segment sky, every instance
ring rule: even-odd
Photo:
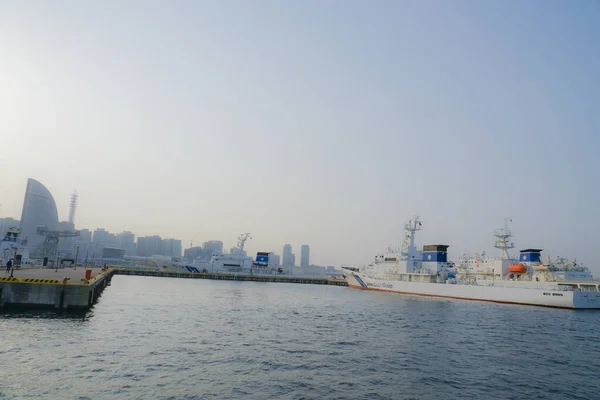
[[[600,2],[589,0],[500,1],[250,1],[0,1],[0,217],[20,217],[27,177],[39,180],[54,194],[61,220],[67,219],[69,196],[76,189],[79,196],[75,227],[180,238],[186,247],[211,239],[222,239],[228,249],[240,232],[252,232],[247,251],[280,251],[285,243],[291,243],[299,261],[301,244],[311,245],[311,262],[320,265],[364,264],[377,253],[403,240],[402,224],[415,214],[424,221],[417,244],[450,244],[449,257],[456,260],[463,251],[495,253],[493,232],[510,216],[516,248],[539,247],[551,256],[575,257],[600,274],[595,252],[600,200]]]

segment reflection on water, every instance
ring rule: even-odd
[[[8,319],[12,318],[23,319],[58,319],[79,320],[84,321],[88,319],[93,315],[93,311],[81,311],[59,312],[51,310],[8,309],[0,311],[0,318]]]

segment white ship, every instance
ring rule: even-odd
[[[306,268],[288,267],[284,267],[273,261],[275,257],[269,257],[273,254],[269,252],[258,252],[255,260],[247,255],[244,249],[246,241],[252,237],[249,233],[243,233],[238,236],[238,241],[237,246],[232,249],[230,253],[225,254],[213,253],[210,261],[205,261],[197,259],[190,263],[183,261],[173,261],[169,258],[162,256],[152,256],[159,270],[170,272],[234,274],[249,275],[276,276],[299,276],[311,278],[341,279],[343,276],[342,272],[329,267],[310,267]]]
[[[29,252],[27,248],[27,239],[20,239],[20,230],[15,227],[9,228],[0,244],[0,266],[5,266],[9,260],[13,260],[13,265],[17,268],[34,266],[29,257]]]
[[[373,263],[363,268],[341,268],[350,287],[366,290],[377,290],[405,294],[471,300],[577,309],[600,309],[600,281],[594,281],[588,271],[575,263],[556,262],[544,264],[541,259],[541,249],[530,249],[522,250],[518,261],[509,257],[508,250],[514,246],[509,240],[512,235],[507,226],[495,232],[496,240],[495,246],[501,253],[499,258],[485,258],[483,254],[475,257],[465,257],[456,265],[447,261],[447,245],[426,245],[421,252],[415,248],[415,233],[422,229],[422,223],[417,216],[404,225],[407,232],[405,243],[401,251],[377,255]]]

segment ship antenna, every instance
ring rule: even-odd
[[[494,247],[500,250],[500,256],[501,260],[511,260],[508,250],[514,248],[514,243],[509,241],[509,239],[514,236],[508,227],[508,223],[513,221],[508,217],[504,219],[504,227],[500,229],[495,230],[494,234],[496,238],[495,242]]]
[[[415,232],[422,230],[422,222],[417,215],[405,224],[404,228],[408,233],[405,237],[405,239],[402,250],[402,255],[409,258],[410,254],[416,254],[415,241]]]
[[[242,252],[244,249],[245,242],[249,239],[252,239],[250,233],[243,233],[238,236],[238,247]]]

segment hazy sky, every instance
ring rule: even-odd
[[[69,195],[75,188],[81,196],[75,226],[176,237],[185,242],[221,239],[230,248],[239,232],[251,232],[254,238],[247,247],[250,252],[273,250],[280,254],[283,244],[291,242],[299,262],[301,243],[311,244],[311,261],[323,265],[367,262],[390,243],[401,242],[403,221],[417,213],[425,222],[418,244],[445,243],[453,260],[466,250],[494,252],[492,230],[502,226],[504,216],[512,216],[517,248],[538,247],[551,251],[549,255],[575,256],[599,273],[595,255],[600,215],[600,3],[596,1],[285,1],[0,1],[0,216],[20,217],[26,181],[29,176],[45,184],[55,196],[61,219],[67,219]]]

